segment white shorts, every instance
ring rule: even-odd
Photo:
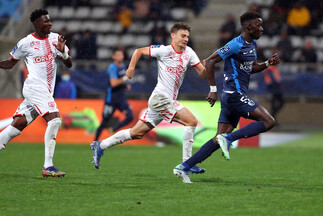
[[[162,94],[154,94],[149,98],[148,105],[148,109],[141,115],[140,120],[144,122],[148,122],[152,124],[155,128],[163,119],[166,121],[170,123],[172,122],[174,117],[178,111],[185,107],[178,102],[179,101],[169,99],[169,98]]]
[[[29,87],[31,86],[24,86],[23,91],[24,101],[20,104],[15,113],[14,116],[18,116],[25,115],[28,124],[29,124],[39,115],[43,116],[49,113],[58,112],[60,112],[59,111],[52,95],[47,89],[44,89],[44,87],[35,85],[36,86]]]

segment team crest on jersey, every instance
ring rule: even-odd
[[[223,54],[227,53],[231,48],[227,45],[223,46],[221,49],[220,47],[220,52]]]
[[[31,47],[38,50],[40,49],[40,41],[32,41],[30,44]]]
[[[55,102],[51,101],[52,102],[48,102],[48,106],[51,108],[55,108]]]
[[[190,57],[186,54],[184,54],[183,57],[183,59],[187,61],[189,58]]]
[[[173,60],[174,60],[175,56],[175,53],[174,52],[170,52],[169,54],[169,58]]]
[[[151,45],[151,48],[159,48],[161,46],[159,45]]]

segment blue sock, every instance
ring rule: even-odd
[[[217,144],[211,139],[202,146],[194,155],[184,162],[181,164],[184,166],[184,170],[188,170],[192,167],[198,163],[200,163],[206,159],[215,151],[219,148],[219,145]]]
[[[267,131],[267,130],[263,122],[259,121],[251,123],[243,128],[240,129],[232,133],[228,134],[228,136],[230,136],[232,140],[231,141],[237,140],[241,138],[248,138],[259,134],[260,133]]]

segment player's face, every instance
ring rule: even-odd
[[[113,56],[113,60],[118,62],[122,62],[124,59],[124,53],[121,51],[116,51]]]
[[[38,33],[47,35],[48,34],[51,32],[52,23],[50,18],[49,15],[43,15],[35,21],[35,26],[36,30]]]
[[[264,30],[262,26],[262,22],[263,23],[261,18],[256,18],[258,19],[251,20],[250,25],[250,30],[249,32],[252,37],[253,38],[255,39],[259,39],[262,35]]]
[[[182,48],[185,48],[186,47],[189,40],[189,31],[187,30],[183,30],[181,29],[176,32],[177,33],[172,33],[172,37],[173,41],[175,44],[176,45]]]

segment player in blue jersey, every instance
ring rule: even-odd
[[[217,99],[217,89],[214,77],[214,65],[224,59],[224,73],[223,92],[221,98],[221,110],[218,122],[218,128],[216,136],[207,142],[190,158],[173,169],[173,173],[182,179],[186,183],[191,183],[188,170],[192,167],[208,158],[215,151],[220,147],[226,160],[230,160],[229,149],[232,142],[241,138],[248,138],[269,130],[275,125],[275,120],[264,107],[251,99],[247,96],[250,74],[259,72],[265,69],[270,65],[276,65],[281,61],[276,53],[266,61],[262,63],[257,62],[256,46],[257,48],[256,40],[260,38],[263,31],[261,15],[255,12],[245,12],[240,18],[242,29],[241,35],[233,39],[224,46],[216,51],[205,60],[205,64],[207,73],[207,78],[210,85],[210,91],[206,100],[213,106]],[[232,132],[239,122],[240,117],[256,120],[254,122],[241,129]]]
[[[96,133],[95,142],[99,137],[102,131],[106,126],[111,118],[116,109],[117,109],[124,113],[126,117],[123,121],[117,123],[114,127],[110,128],[110,132],[114,132],[131,122],[133,119],[133,114],[132,110],[127,101],[125,93],[130,86],[128,86],[124,83],[129,79],[126,75],[126,66],[123,62],[124,58],[124,52],[120,49],[116,49],[112,57],[113,61],[109,66],[107,72],[109,76],[110,80],[110,85],[107,90],[105,100],[105,102],[102,115],[103,119]]]

